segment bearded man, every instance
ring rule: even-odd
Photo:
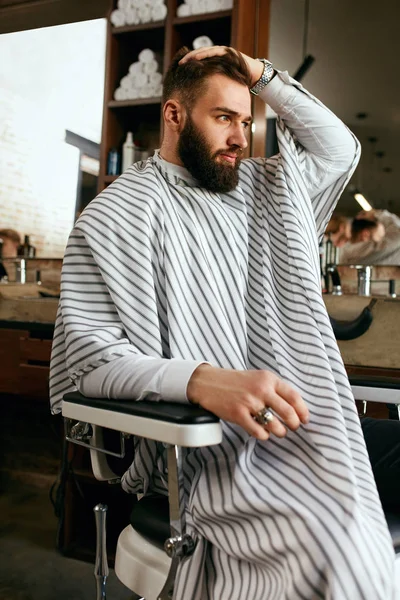
[[[222,418],[223,442],[217,447],[188,450],[185,456],[185,491],[188,497],[188,530],[196,540],[195,552],[181,563],[174,592],[174,600],[308,600],[315,599],[389,600],[394,598],[394,553],[370,466],[352,394],[321,295],[318,244],[337,201],[359,158],[359,143],[341,121],[284,72],[277,72],[268,61],[256,60],[223,46],[180,52],[171,65],[164,82],[164,134],[161,149],[145,162],[136,163],[86,207],[71,235],[64,260],[60,303],[52,354],[51,393],[54,413],[60,410],[63,393],[77,389],[87,396],[197,403]],[[162,446],[143,440],[138,443],[134,463],[123,478],[124,490],[134,493],[166,493],[166,466]],[[279,154],[271,158],[242,159],[251,122],[250,88],[278,113]]]

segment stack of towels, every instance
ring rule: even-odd
[[[184,0],[184,2],[177,7],[177,16],[182,17],[210,12],[215,12],[224,10],[228,10],[233,8],[233,0]]]
[[[110,20],[114,27],[121,27],[127,25],[137,25],[141,23],[147,23],[153,21],[160,21],[165,19],[167,15],[167,7],[164,0],[118,0],[117,9],[111,13]]]
[[[139,60],[130,65],[128,73],[120,80],[120,86],[114,91],[114,99],[118,101],[142,98],[157,97],[162,95],[162,75],[159,71],[159,64],[156,58],[156,54],[151,49],[143,49],[138,56]]]
[[[207,36],[203,35],[198,37],[194,39],[192,43],[193,47],[193,49],[198,49],[204,47],[210,47],[214,45],[213,41]]]

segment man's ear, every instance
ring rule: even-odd
[[[163,114],[165,126],[169,128],[169,129],[178,133],[183,129],[186,115],[186,111],[180,101],[176,99],[170,99],[163,105]]]

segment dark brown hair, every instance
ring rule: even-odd
[[[240,53],[228,48],[226,54],[219,56],[214,56],[200,60],[194,59],[179,66],[179,62],[190,50],[186,47],[182,47],[174,57],[165,76],[163,87],[163,103],[170,99],[176,93],[183,104],[190,110],[205,88],[206,82],[209,77],[215,74],[221,74],[237,82],[250,88],[252,83],[250,72],[244,59]]]
[[[0,238],[6,238],[17,244],[20,244],[21,240],[20,241],[20,236],[17,231],[16,231],[12,229],[4,229],[0,230]]]
[[[378,224],[376,220],[358,219],[353,219],[351,229],[351,240],[354,244],[359,241],[359,237],[363,230],[367,230],[372,232],[376,229]]]

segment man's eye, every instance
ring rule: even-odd
[[[242,124],[244,129],[249,129],[247,128],[251,125],[250,124],[249,122],[243,122]]]
[[[229,121],[230,119],[230,117],[226,115],[220,115],[218,118],[223,121]]]

